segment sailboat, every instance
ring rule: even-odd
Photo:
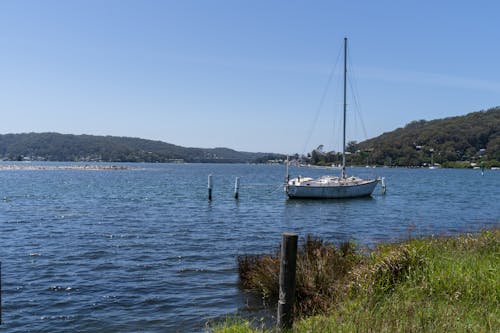
[[[298,177],[290,179],[288,171],[288,162],[287,165],[287,173],[285,183],[285,192],[289,198],[306,198],[327,199],[352,198],[370,196],[374,190],[380,179],[364,179],[353,176],[347,176],[346,171],[346,155],[345,151],[346,145],[346,116],[347,100],[346,95],[347,67],[347,38],[344,38],[344,77],[343,112],[343,147],[342,154],[341,177],[328,175],[317,178],[303,177]]]
[[[433,158],[433,154],[434,150],[433,149],[429,151],[431,151],[431,162],[429,166],[429,169],[436,169],[438,168],[437,165],[434,164]]]

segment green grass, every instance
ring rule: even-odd
[[[215,324],[214,331],[221,333],[249,333],[258,332],[253,323],[247,320],[235,318],[227,318],[224,322]]]
[[[500,230],[490,230],[477,235],[466,235],[450,238],[436,238],[416,239],[400,244],[381,245],[368,256],[353,259],[354,266],[336,283],[336,292],[321,296],[328,305],[312,316],[305,315],[295,322],[293,332],[500,332],[500,279],[498,270],[500,262]],[[262,332],[262,328],[254,329],[251,322],[240,321],[237,325],[231,324],[219,325],[215,332]],[[239,330],[231,331],[233,327],[239,327]],[[326,277],[324,282],[331,283]]]

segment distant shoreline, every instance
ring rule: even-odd
[[[0,165],[0,170],[72,170],[93,171],[114,170],[112,171],[119,170],[129,170],[133,168],[127,166],[105,165],[97,165],[93,164],[91,165],[87,164],[81,165],[29,165],[11,164],[9,165]]]

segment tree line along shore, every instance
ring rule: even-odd
[[[462,116],[427,121],[423,120],[412,121],[404,127],[361,142],[350,141],[347,145],[347,165],[371,165],[395,167],[418,167],[438,164],[444,167],[471,167],[483,165],[487,168],[500,167],[500,106],[472,113]],[[227,148],[199,148],[183,147],[165,142],[127,137],[61,134],[57,133],[23,133],[19,134],[0,134],[0,160],[17,161],[105,162],[147,162],[176,163],[180,162],[195,163],[262,163],[285,162],[287,155],[280,153],[262,153],[242,152]],[[324,145],[317,143],[319,147],[305,155],[293,154],[290,158],[301,164],[322,165],[330,166],[341,162],[341,153],[333,151],[323,151]]]
[[[413,121],[403,127],[362,142],[349,141],[346,148],[346,161],[348,165],[366,166],[413,167],[425,167],[438,165],[447,168],[469,168],[480,167],[491,168],[500,167],[500,106],[491,109],[470,113],[464,116],[452,117],[428,121],[424,120]],[[306,155],[296,155],[292,157],[299,164],[306,164],[328,166],[341,164],[342,158],[342,153],[333,151],[324,151],[324,145],[320,145]]]

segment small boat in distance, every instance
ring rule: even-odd
[[[374,190],[380,179],[364,179],[353,176],[347,177],[346,172],[346,161],[345,157],[346,139],[346,105],[347,107],[346,94],[347,64],[347,38],[344,38],[344,76],[343,131],[343,143],[341,172],[341,176],[323,176],[314,179],[309,177],[298,177],[290,179],[288,171],[288,162],[287,165],[287,172],[285,184],[285,192],[289,198],[333,199],[344,198],[352,198],[370,196]]]
[[[436,169],[440,166],[436,163],[434,163],[433,157],[434,149],[432,149],[430,150],[431,154],[431,162],[428,168],[431,169]]]

